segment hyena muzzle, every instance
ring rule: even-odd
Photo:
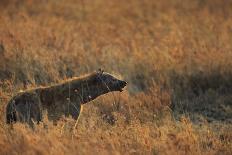
[[[20,122],[27,123],[31,126],[33,126],[34,122],[39,123],[42,119],[42,115],[44,110],[46,110],[48,115],[48,119],[55,122],[60,119],[63,115],[67,116],[71,115],[72,118],[77,119],[79,117],[82,105],[93,100],[99,96],[110,92],[117,91],[123,91],[123,89],[127,84],[127,82],[118,79],[112,75],[101,70],[81,77],[73,78],[65,82],[47,87],[37,88],[19,93],[12,98],[7,105],[6,110],[6,119],[9,124],[16,122]]]

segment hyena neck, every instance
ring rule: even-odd
[[[68,100],[70,100],[72,102],[79,102],[80,104],[84,104],[93,100],[99,96],[104,94],[107,93],[99,88],[98,85],[94,85],[90,82],[92,77],[96,75],[93,74],[89,74],[89,75],[79,78],[74,78],[65,82],[61,84],[55,85],[47,88],[43,90],[43,92],[41,95],[41,99],[42,101],[46,99],[42,99],[45,98],[47,99],[45,100],[54,101],[61,101],[65,102]]]
[[[70,100],[80,100],[82,105],[83,104],[84,104],[91,101],[95,99],[99,96],[105,94],[106,92],[98,87],[98,85],[95,85],[88,80],[85,79],[80,81],[81,80],[74,81],[68,84],[70,84],[70,88],[71,89],[67,90],[70,95]]]

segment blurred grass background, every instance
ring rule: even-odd
[[[58,0],[1,0],[0,5],[0,109],[2,111],[0,135],[2,142],[0,142],[0,152],[4,154],[58,154],[92,154],[96,152],[103,154],[125,154],[172,154],[231,154],[232,148],[232,136],[231,132],[232,114],[232,0],[170,0],[159,0],[155,1],[147,0],[113,0],[109,1],[103,0]],[[56,83],[62,80],[94,71],[101,67],[106,71],[120,76],[130,83],[123,93],[108,94],[84,106],[84,110],[75,133],[71,132],[72,120],[66,122],[62,120],[58,126],[53,126],[50,121],[46,130],[41,124],[34,132],[19,123],[11,130],[5,123],[4,108],[11,96],[23,89]]]

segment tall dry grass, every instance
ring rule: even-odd
[[[100,0],[93,1],[85,0],[71,0],[67,1],[43,0],[39,1],[33,0],[2,0],[0,4],[0,98],[1,121],[0,136],[0,154],[92,154],[96,153],[105,154],[232,154],[232,136],[231,132],[232,114],[232,60],[232,0],[205,0],[185,1],[175,0],[171,1],[163,0],[154,1],[146,0],[112,1]],[[98,69],[100,66],[109,72],[121,75],[129,84],[127,90],[122,93],[108,94],[84,106],[83,112],[75,132],[72,131],[73,119],[60,121],[56,127],[46,120],[33,131],[29,128],[21,124],[16,124],[13,129],[5,124],[5,107],[9,98],[22,89],[59,82],[60,80],[83,74]]]

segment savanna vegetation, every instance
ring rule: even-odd
[[[0,0],[0,7],[0,145],[0,154],[123,154],[232,154],[232,0],[226,0],[97,0]],[[107,71],[121,77],[129,83],[125,91],[121,93],[111,93],[103,96],[85,105],[77,126],[73,131],[73,119],[67,118],[62,120],[55,126],[45,118],[44,122],[32,129],[26,125],[18,123],[12,127],[5,124],[5,107],[10,98],[19,91],[40,86],[50,85],[69,78],[92,72],[100,67]]]

